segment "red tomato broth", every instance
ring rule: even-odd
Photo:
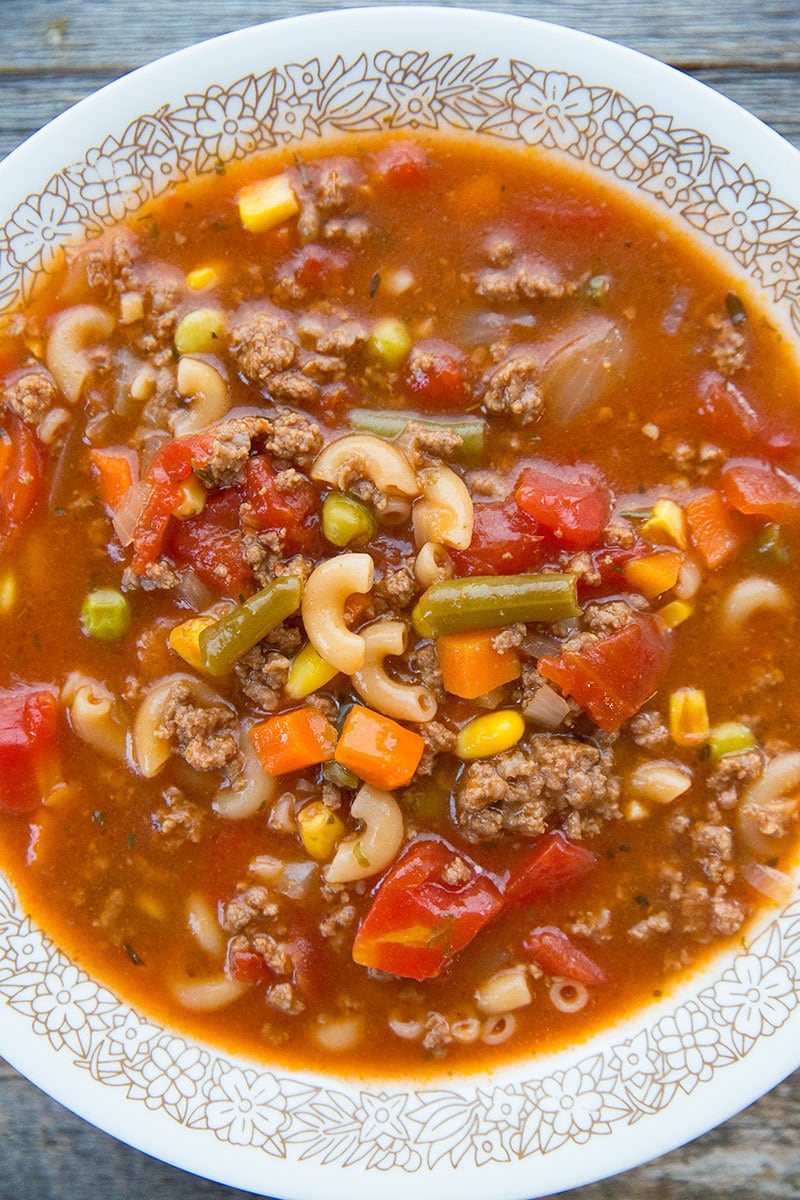
[[[510,497],[527,461],[597,464],[618,496],[665,483],[678,474],[658,444],[639,431],[657,412],[697,393],[702,367],[657,328],[675,290],[691,289],[685,323],[702,342],[705,318],[723,311],[731,281],[685,237],[622,194],[601,190],[593,179],[547,158],[482,144],[423,138],[425,163],[414,153],[372,209],[382,231],[380,246],[343,253],[328,273],[304,255],[304,284],[334,296],[341,277],[364,317],[396,316],[410,323],[434,319],[430,337],[470,350],[466,330],[479,307],[461,276],[478,268],[479,230],[490,224],[524,237],[536,254],[560,261],[569,275],[611,275],[607,304],[615,316],[634,308],[639,350],[656,340],[661,352],[635,355],[615,392],[570,425],[559,426],[546,411],[534,428],[535,442],[497,422],[489,442],[488,465],[506,474]],[[150,820],[168,786],[191,788],[192,799],[207,811],[220,776],[199,777],[175,757],[155,780],[140,779],[87,749],[61,721],[59,740],[68,795],[27,817],[0,817],[0,860],[32,913],[76,961],[162,1021],[256,1057],[294,1065],[318,1065],[318,1050],[283,1015],[267,1009],[259,986],[219,1013],[184,1013],[167,986],[172,976],[203,977],[213,968],[179,918],[170,926],[157,910],[183,912],[188,892],[197,891],[214,907],[228,899],[256,855],[288,853],[286,838],[270,831],[262,814],[234,824],[208,814],[202,840],[172,848]],[[106,552],[111,534],[90,468],[75,446],[65,503],[35,506],[2,566],[19,573],[26,620],[7,621],[0,651],[0,683],[45,686],[76,669],[133,702],[137,669],[151,681],[185,667],[166,644],[170,628],[192,611],[160,591],[131,593],[132,627],[118,643],[102,643],[80,635],[77,618],[85,593],[100,585],[117,586],[128,552]],[[503,1046],[451,1044],[442,1063],[399,1038],[367,1038],[349,1055],[329,1057],[329,1069],[391,1074],[484,1068],[488,1063],[530,1055],[581,1039],[681,985],[688,969],[702,966],[725,939],[704,946],[676,937],[669,969],[658,938],[634,945],[622,935],[611,942],[573,939],[610,977],[578,1015],[557,1012],[539,987],[532,1006],[514,1011],[518,1032]],[[442,977],[425,981],[425,1008],[457,1014],[487,975],[517,960],[524,933],[610,906],[624,930],[656,910],[643,865],[668,842],[669,805],[640,822],[611,821],[584,844],[598,856],[598,867],[570,883],[567,892],[500,915]],[[790,682],[800,667],[800,652],[791,622],[766,632],[759,618],[734,641],[721,643],[715,603],[742,573],[761,570],[753,540],[762,522],[749,518],[750,539],[708,578],[692,619],[672,633],[673,648],[655,706],[663,715],[670,690],[689,685],[707,690],[713,724],[745,713],[758,683],[743,671],[743,663],[781,671],[772,691],[770,736],[793,746],[800,705]],[[273,173],[293,161],[289,152],[228,167],[224,175],[182,185],[129,220],[129,227],[145,235],[147,256],[190,271],[200,257],[234,269],[207,301],[232,310],[240,261],[256,265],[265,288],[274,281],[274,267],[300,251],[284,227],[256,236],[241,231],[234,197],[244,182]],[[788,349],[756,313],[746,324],[748,359],[736,378],[780,419],[792,414],[798,379]],[[501,883],[532,846],[524,837],[477,847],[459,836],[442,787],[425,825]],[[357,995],[372,1027],[401,1003],[383,980],[367,978],[346,952],[336,959],[336,996]],[[44,331],[52,314],[82,296],[77,268],[66,268],[32,304],[28,327]],[[535,324],[510,331],[512,345],[545,339],[586,302],[577,298],[561,301],[557,313],[535,303]],[[492,212],[480,212],[481,189],[459,219],[448,200],[461,186],[487,175],[503,176],[505,190],[491,193]],[[368,295],[374,274],[412,261],[417,285],[404,296]],[[374,393],[353,403],[403,410],[414,404],[403,384],[378,380]],[[384,552],[392,570],[408,542],[384,532],[372,548],[380,575]],[[359,137],[324,151],[368,157],[382,139]],[[131,426],[112,413],[101,445],[125,444]],[[636,759],[629,743],[617,743],[615,769],[622,776]],[[729,892],[757,912],[759,898],[739,879]],[[368,879],[356,899],[361,920],[379,880]],[[253,390],[232,377],[234,404],[253,404]],[[701,812],[702,772],[685,802],[690,813]],[[314,786],[287,775],[280,784],[314,797]],[[800,459],[792,450],[781,455],[780,470],[797,472]],[[452,760],[433,779],[448,788],[458,767]],[[800,555],[797,527],[782,530],[790,553]],[[173,236],[187,220],[195,234],[188,245]],[[51,562],[70,564],[59,570],[55,605]],[[327,396],[317,410],[333,431]],[[113,915],[115,891],[123,894],[123,916]],[[92,499],[87,509],[71,505],[80,492]],[[722,487],[716,470],[701,485]],[[791,568],[779,568],[773,578],[791,580]],[[583,207],[590,217],[588,231],[577,219]],[[50,481],[54,456],[43,451]],[[636,979],[630,979],[631,952],[636,956]],[[207,302],[190,294],[185,307]],[[788,846],[779,866],[790,865]]]

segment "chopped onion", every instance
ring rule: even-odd
[[[755,862],[748,862],[742,869],[742,874],[751,887],[779,904],[787,904],[794,896],[796,889],[793,879],[783,871]]]
[[[192,569],[188,568],[181,573],[177,593],[180,598],[195,612],[201,612],[210,607],[213,601],[213,593]]]
[[[317,870],[317,866],[314,862],[293,862],[285,864],[281,876],[276,880],[275,885],[277,891],[291,899],[301,900],[306,892],[313,876]]]
[[[553,731],[560,727],[570,711],[567,701],[552,688],[545,684],[536,691],[533,698],[526,707],[524,715],[531,721],[543,728]]]
[[[549,413],[558,424],[566,424],[600,400],[610,386],[621,379],[630,355],[630,342],[616,325],[607,318],[595,315],[570,326],[554,339],[547,349],[542,375],[542,386]]]
[[[541,657],[558,655],[561,650],[561,642],[553,636],[545,633],[528,633],[520,644],[521,651],[530,658],[537,659]]]
[[[151,489],[150,483],[143,481],[131,485],[123,496],[113,518],[114,530],[121,544],[126,547],[132,543],[135,529]]]

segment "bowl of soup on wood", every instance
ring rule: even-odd
[[[645,57],[568,30],[496,14],[384,9],[311,16],[234,34],[138,71],[62,116],[3,163],[0,241],[0,984],[3,1056],[77,1112],[136,1146],[215,1179],[274,1196],[359,1195],[378,1180],[389,1194],[542,1195],[618,1171],[693,1136],[742,1107],[796,1065],[800,911],[794,882],[800,789],[797,612],[800,506],[796,151],[729,102]]]

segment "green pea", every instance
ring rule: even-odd
[[[102,588],[89,593],[84,599],[81,610],[81,620],[84,633],[88,636],[107,641],[119,640],[127,632],[131,621],[131,607],[125,596],[116,588]]]
[[[361,502],[351,497],[333,492],[327,495],[322,505],[322,530],[325,537],[332,545],[339,547],[364,545],[374,536],[377,527],[375,519],[369,508]]]

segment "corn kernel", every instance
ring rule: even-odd
[[[642,526],[640,531],[643,537],[652,542],[659,544],[668,543],[685,550],[687,546],[686,527],[686,518],[683,510],[675,501],[668,499],[662,499],[655,504],[651,516]]]
[[[210,308],[201,308],[190,311],[182,317],[177,326],[174,339],[175,347],[179,354],[209,353],[218,348],[225,331],[225,315],[221,310]]]
[[[369,338],[370,348],[375,356],[382,359],[391,366],[398,364],[407,354],[411,346],[411,337],[403,322],[395,318],[384,318],[375,324]]]
[[[308,854],[319,862],[331,859],[336,844],[345,832],[344,824],[335,813],[321,801],[313,801],[298,812],[298,821],[302,842]]]
[[[135,902],[137,907],[144,913],[153,920],[158,921],[163,921],[167,914],[164,905],[156,898],[151,895],[144,893],[140,893],[136,898]]]
[[[658,614],[667,629],[674,629],[685,621],[692,615],[694,610],[693,606],[685,601],[679,600],[675,600],[670,602],[658,610]]]
[[[5,616],[9,615],[15,606],[17,598],[17,581],[16,576],[13,572],[9,571],[0,580],[0,615]]]
[[[168,641],[170,648],[195,670],[205,672],[205,666],[199,643],[200,633],[214,623],[216,618],[206,615],[191,618],[181,624],[174,627],[169,634]]]
[[[629,584],[648,599],[652,599],[670,590],[677,583],[684,557],[678,550],[658,550],[650,554],[630,562],[624,568],[624,574]]]
[[[750,749],[756,744],[756,739],[752,731],[745,725],[739,722],[727,722],[713,728],[710,733],[709,744],[711,762],[716,763],[727,755],[740,753]]]
[[[124,325],[133,324],[142,320],[144,316],[144,303],[142,294],[139,292],[125,292],[120,297],[120,323]]]
[[[191,475],[180,484],[180,499],[172,511],[172,515],[178,519],[183,520],[200,514],[204,509],[207,497],[206,490],[197,476]]]
[[[194,269],[186,274],[186,281],[189,288],[196,291],[202,290],[217,282],[218,278],[217,270],[210,266],[202,266]]]
[[[516,711],[504,710],[474,718],[460,730],[456,741],[455,752],[459,758],[467,760],[490,757],[509,749],[519,741],[524,732],[525,726],[523,718]]]
[[[320,657],[312,645],[309,643],[300,650],[291,663],[285,688],[286,694],[293,699],[302,699],[322,688],[338,674],[337,670]]]
[[[709,734],[709,723],[705,693],[700,689],[684,688],[676,691],[670,697],[669,709],[670,719],[670,731],[673,741],[679,746],[695,746],[705,742]]]
[[[238,203],[240,218],[244,227],[251,232],[264,232],[273,228],[298,212],[300,206],[286,175],[282,174],[268,179],[255,181],[242,188],[238,197]]]

